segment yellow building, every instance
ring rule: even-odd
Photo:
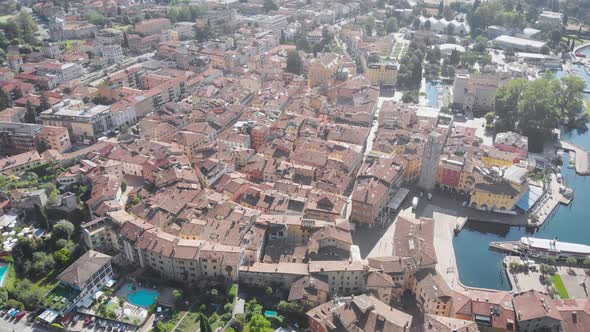
[[[499,167],[508,167],[519,162],[520,157],[517,153],[503,151],[493,147],[491,147],[485,150],[481,160],[486,167],[490,167],[494,166]]]
[[[378,85],[393,86],[396,84],[399,67],[399,65],[395,63],[389,62],[378,62],[368,64],[365,69],[365,74],[367,78],[368,78],[372,85]]]
[[[476,183],[471,191],[470,207],[486,210],[503,210],[507,211],[513,209],[520,195],[520,191],[514,188],[513,186],[506,182],[483,182],[479,183]]]
[[[421,171],[421,159],[417,154],[413,154],[411,155],[407,155],[406,158],[408,161],[407,166],[405,170],[404,177],[406,182],[412,182],[418,179],[419,176]]]

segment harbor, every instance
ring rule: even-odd
[[[572,154],[565,153],[563,158],[564,166],[559,169],[561,183],[552,180],[553,193],[551,198],[557,198],[556,193],[561,185],[571,188],[575,194],[575,200],[557,202],[553,199],[550,203],[539,204],[539,211],[544,211],[545,221],[537,227],[523,227],[503,225],[498,223],[480,222],[470,219],[453,239],[454,250],[461,281],[465,286],[508,290],[512,289],[505,271],[503,261],[507,253],[500,250],[490,250],[490,243],[497,242],[519,241],[521,237],[533,236],[552,239],[557,236],[561,241],[590,245],[590,222],[590,212],[585,203],[590,201],[590,177],[578,175],[575,169],[566,167]],[[564,130],[561,134],[561,140],[571,142],[581,149],[590,150],[590,132],[573,130],[568,132]]]

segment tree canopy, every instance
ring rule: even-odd
[[[303,67],[302,59],[301,58],[298,51],[294,50],[292,50],[288,52],[287,57],[287,64],[286,71],[294,74],[299,75],[302,73]]]
[[[538,141],[542,144],[543,138],[550,136],[552,130],[560,124],[571,126],[576,126],[583,114],[583,90],[585,85],[581,78],[572,76],[563,78],[559,80],[549,74],[539,79],[532,81],[520,78],[513,80],[508,84],[498,89],[495,99],[495,129],[499,132],[516,130],[529,137],[529,142]]]

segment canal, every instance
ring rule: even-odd
[[[502,241],[517,240],[521,237],[532,235],[531,230],[523,227],[513,227],[469,221],[453,241],[461,283],[467,286],[507,290],[511,289],[502,265],[503,254],[489,250],[488,246],[491,241]],[[590,177],[577,176],[574,170],[563,166],[562,174],[568,186],[575,190],[575,197],[570,206],[559,205],[552,216],[534,235],[540,238],[557,238],[562,241],[573,242],[590,245]],[[575,130],[562,133],[562,139],[573,142],[586,150],[590,150],[590,131],[582,132]],[[590,75],[582,75],[590,88]],[[581,50],[590,57],[590,47]],[[564,157],[564,165],[568,165],[569,161],[567,153]]]

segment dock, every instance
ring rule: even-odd
[[[494,250],[513,255],[519,255],[520,253],[519,245],[520,241],[508,241],[496,242],[492,241],[494,242],[490,242],[489,247]]]
[[[560,145],[563,150],[576,153],[575,165],[576,173],[580,175],[590,175],[590,152],[585,150],[573,143],[564,141],[560,141]]]

